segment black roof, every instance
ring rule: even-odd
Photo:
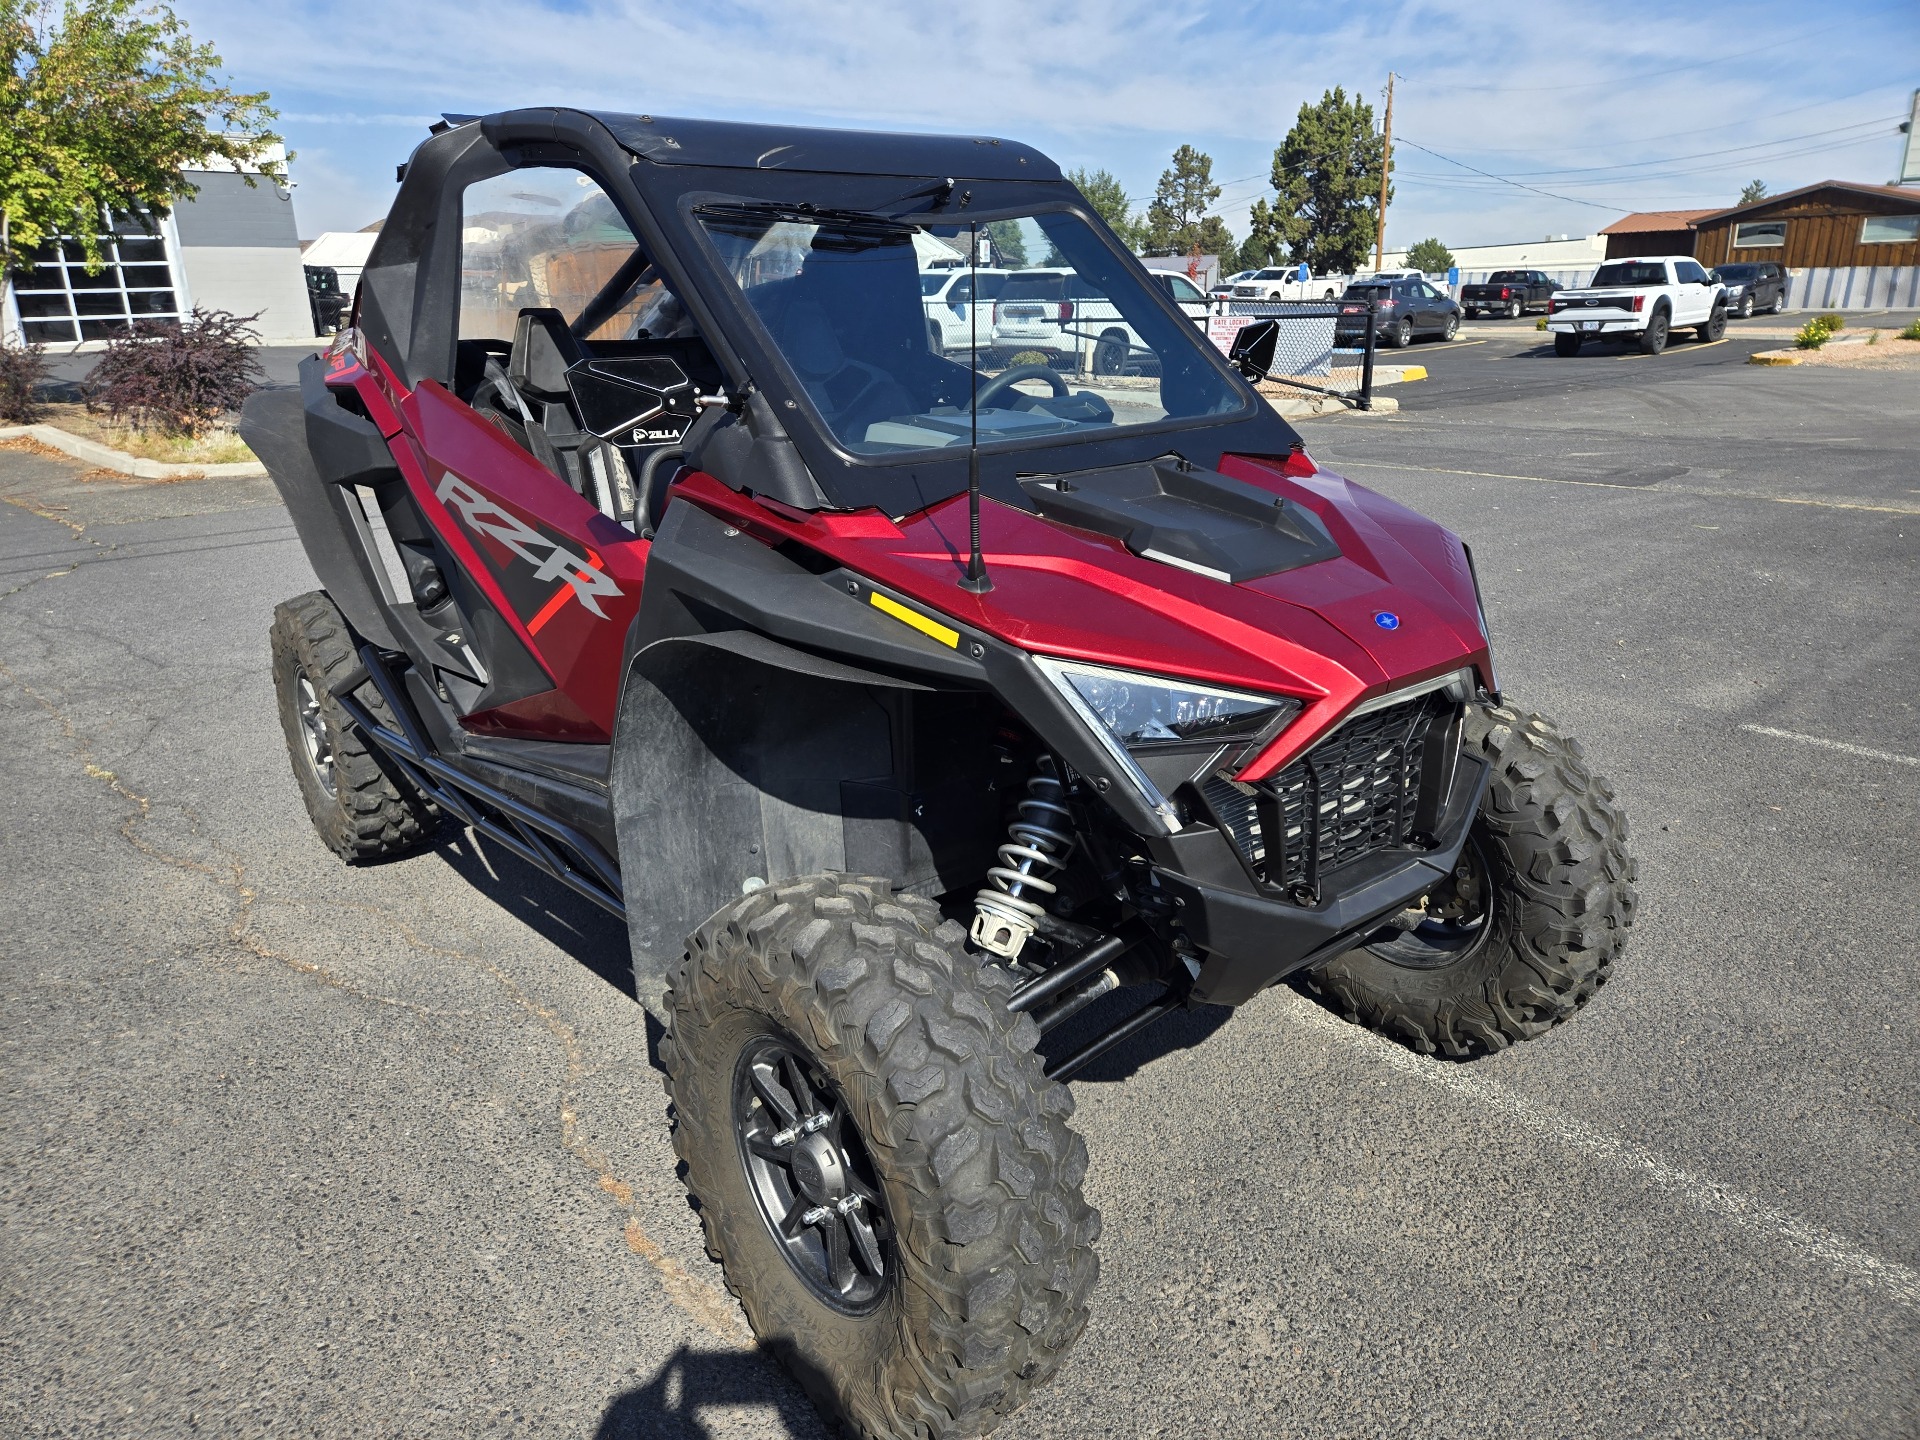
[[[931,176],[989,180],[1059,180],[1060,172],[1054,161],[1025,144],[991,137],[874,132],[586,111],[609,130],[622,146],[638,157],[660,164],[914,177]]]

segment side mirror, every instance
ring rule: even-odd
[[[1228,359],[1249,380],[1265,379],[1274,364],[1279,330],[1278,319],[1266,319],[1247,324],[1237,333],[1230,348]]]

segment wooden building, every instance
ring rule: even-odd
[[[1706,213],[1695,220],[1691,253],[1708,268],[1727,262],[1773,261],[1793,270],[1821,268],[1902,267],[1920,265],[1920,187],[1898,187],[1829,180],[1723,211]]]
[[[1644,256],[1689,255],[1694,253],[1694,233],[1691,227],[1696,220],[1714,213],[1710,210],[1635,212],[1601,229],[1598,233],[1606,238],[1605,259],[1610,260]]]

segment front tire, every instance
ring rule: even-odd
[[[277,605],[270,633],[270,647],[279,713],[293,771],[312,823],[327,847],[354,864],[380,859],[414,850],[433,838],[440,812],[401,775],[389,770],[335,697],[335,686],[361,664],[348,623],[327,594],[318,590]],[[371,680],[363,680],[353,695],[380,723],[392,723],[384,702]]]
[[[667,997],[671,1029],[662,1045],[677,1151],[714,1255],[762,1343],[781,1357],[821,1409],[863,1437],[974,1435],[991,1428],[1051,1375],[1084,1327],[1097,1269],[1098,1216],[1081,1198],[1085,1145],[1065,1124],[1073,1105],[1066,1087],[1045,1078],[1032,1019],[1006,1010],[1014,978],[963,949],[964,932],[923,898],[895,893],[884,879],[821,875],[758,890],[701,925]],[[850,1228],[837,1253],[830,1231],[840,1219],[792,1217],[842,1207],[871,1221],[872,1250]],[[828,1181],[864,1168],[866,1179],[841,1195]],[[849,1136],[842,1163],[827,1155],[823,1137]],[[783,1079],[784,1054],[804,1069],[800,1080]],[[809,1104],[829,1121],[806,1131]],[[843,1261],[853,1283],[844,1288],[832,1277]],[[773,1065],[773,1088],[761,1083],[759,1063]],[[782,1161],[810,1146],[822,1156]]]
[[[1440,338],[1444,342],[1451,342],[1456,338],[1459,328],[1459,315],[1449,314]]]
[[[1723,338],[1727,323],[1727,312],[1723,305],[1715,305],[1706,324],[1696,327],[1695,334],[1698,341],[1710,343]]]
[[[1634,919],[1636,866],[1627,849],[1627,821],[1608,783],[1588,769],[1578,743],[1563,736],[1550,720],[1502,706],[1470,706],[1462,746],[1492,764],[1492,775],[1450,891],[1430,897],[1427,921],[1339,957],[1307,977],[1309,985],[1349,1019],[1428,1054],[1468,1057],[1538,1036],[1580,1010],[1608,978]]]
[[[1755,306],[1752,295],[1743,297],[1737,318],[1745,319],[1749,318],[1755,313]]]
[[[1096,375],[1117,376],[1124,372],[1128,355],[1128,343],[1124,332],[1114,329],[1102,334],[1096,344],[1093,356],[1093,367]]]

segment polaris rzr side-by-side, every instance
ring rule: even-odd
[[[1624,816],[1573,740],[1501,698],[1470,554],[1447,530],[1325,470],[1040,153],[1000,139],[875,135],[532,108],[447,121],[414,152],[363,275],[350,326],[286,388],[249,400],[242,432],[269,467],[323,588],[280,605],[270,635],[280,710],[298,784],[322,838],[351,862],[424,846],[447,820],[483,835],[627,921],[637,998],[660,1019],[673,1138],[712,1253],[758,1335],[828,1412],[864,1436],[980,1434],[1052,1374],[1084,1326],[1098,1262],[1068,1079],[1179,1008],[1243,1003],[1291,976],[1350,1018],[1421,1051],[1463,1058],[1541,1034],[1590,999],[1623,949],[1635,902]],[[1070,275],[1044,306],[1048,353],[1007,348],[1019,317],[966,297],[965,341],[946,315],[953,269]]]

